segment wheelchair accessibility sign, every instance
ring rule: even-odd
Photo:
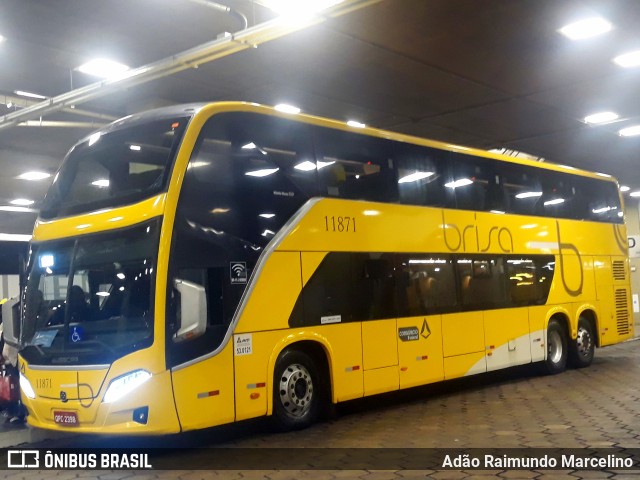
[[[71,329],[70,334],[70,338],[71,342],[76,343],[82,341],[84,338],[84,332],[82,328],[78,326],[72,326]]]

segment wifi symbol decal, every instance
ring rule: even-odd
[[[247,271],[246,262],[240,262],[236,261],[230,263],[230,280],[232,284],[247,284]]]
[[[234,272],[235,276],[241,276],[245,271],[245,267],[241,264],[235,263],[237,264],[232,265],[232,271]]]

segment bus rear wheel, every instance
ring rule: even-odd
[[[287,350],[277,359],[274,374],[273,417],[276,427],[281,430],[295,430],[305,428],[315,422],[318,417],[320,406],[320,398],[318,369],[312,357],[299,350]]]
[[[593,361],[595,350],[595,344],[593,330],[591,323],[585,317],[580,317],[578,323],[578,330],[576,340],[571,342],[570,355],[570,362],[573,367],[578,368],[584,368],[589,366]]]
[[[549,323],[547,331],[547,358],[545,362],[546,372],[552,375],[560,373],[566,369],[568,353],[568,344],[566,332],[562,324],[557,319],[552,319]]]

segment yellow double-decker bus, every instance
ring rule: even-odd
[[[80,432],[154,434],[187,431],[270,414],[282,428],[302,428],[317,419],[327,404],[538,361],[551,373],[590,365],[596,348],[633,337],[625,224],[620,195],[614,178],[561,166],[515,159],[477,150],[337,122],[246,103],[217,103],[166,108],[122,119],[80,141],[70,151],[47,194],[34,229],[22,321],[20,363],[22,396],[31,426]]]

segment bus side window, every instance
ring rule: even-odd
[[[539,199],[536,207],[538,215],[573,219],[576,218],[581,218],[574,205],[575,188],[570,182],[571,177],[569,175],[552,172],[542,171],[539,176],[541,181],[542,191],[542,195]]]
[[[452,261],[448,256],[439,254],[402,254],[398,256],[396,281],[397,287],[399,317],[426,315],[451,311],[456,307],[456,297],[455,280]]]
[[[457,259],[458,272],[461,283],[462,304],[470,309],[488,308],[498,308],[507,306],[506,292],[504,286],[504,270],[502,258],[483,258],[471,257]]]
[[[433,206],[446,206],[453,202],[447,202],[447,194],[452,195],[451,189],[445,189],[444,185],[447,171],[448,152],[430,148],[405,145],[397,143],[398,155],[398,184],[399,196],[401,204]]]
[[[444,185],[455,193],[455,202],[456,208],[468,210],[491,211],[505,211],[503,189],[500,182],[500,178],[495,169],[494,162],[480,157],[474,157],[456,153],[452,153],[453,166],[452,179]]]
[[[603,182],[588,178],[575,178],[578,197],[580,198],[575,201],[583,204],[586,211],[584,211],[584,218],[594,221],[620,223],[622,222],[623,214],[621,207],[617,188],[613,182]]]
[[[316,155],[319,190],[321,196],[337,197],[341,198],[394,203],[398,201],[397,175],[394,142],[345,131],[314,127],[314,142]]]
[[[500,167],[500,172],[504,187],[506,204],[505,207],[507,213],[511,213],[523,215],[535,215],[537,203],[542,195],[542,191],[536,170],[530,167],[504,162]]]
[[[509,288],[509,299],[512,306],[520,306],[535,305],[541,296],[536,263],[532,258],[507,258],[506,263],[506,271]]]
[[[354,295],[354,319],[359,321],[392,318],[396,318],[396,311],[394,289],[393,258],[392,254],[354,253],[352,257],[352,265],[355,290]]]
[[[333,321],[339,317],[339,322],[353,321],[352,307],[354,298],[352,293],[353,285],[351,270],[351,253],[339,252],[331,252],[326,256],[305,286],[303,293],[305,324],[310,325],[316,325]]]

